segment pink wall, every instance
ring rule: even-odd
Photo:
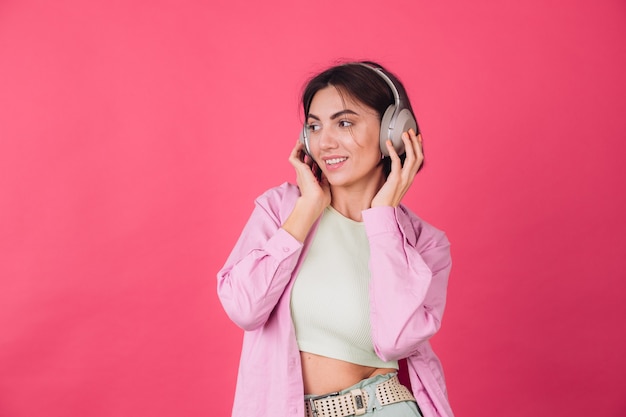
[[[266,2],[230,1],[4,1],[0,2],[0,417],[132,416],[228,416],[233,395],[241,332],[227,320],[215,296],[215,277],[252,208],[252,199],[266,188],[294,178],[287,157],[301,124],[297,97],[307,76],[340,58],[370,58],[382,62],[400,75],[412,96],[425,137],[427,164],[405,202],[426,219],[447,231],[453,244],[454,265],[443,329],[433,341],[445,365],[451,402],[458,416],[626,416],[625,378],[626,180],[626,5],[622,0],[567,1],[383,2],[366,1]]]

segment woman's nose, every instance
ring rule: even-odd
[[[321,149],[330,149],[336,146],[337,142],[335,135],[330,129],[322,129],[321,133],[320,131],[319,144]]]

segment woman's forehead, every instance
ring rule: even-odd
[[[309,114],[314,114],[321,116],[328,114],[333,114],[339,111],[346,110],[351,110],[359,114],[370,114],[377,115],[376,111],[365,104],[358,99],[352,94],[339,86],[330,85],[317,91],[313,97],[309,111]]]

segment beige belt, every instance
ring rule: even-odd
[[[365,414],[370,400],[369,395],[365,390],[359,389],[355,389],[346,394],[340,395],[337,393],[326,394],[321,396],[309,398],[305,400],[305,407],[306,417],[344,417],[353,415],[357,416]],[[415,401],[414,397],[408,388],[402,385],[396,375],[376,386],[376,398],[382,407],[383,406],[404,401]]]

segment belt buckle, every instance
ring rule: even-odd
[[[329,397],[336,396],[340,394],[340,392],[335,392],[333,393],[329,393],[317,396],[311,397],[307,399],[309,406],[314,417],[318,417],[318,411],[315,405],[314,401],[327,398]]]
[[[352,396],[355,409],[355,416],[365,415],[366,409],[364,399],[365,394],[363,390],[359,389],[356,389],[349,391]]]

